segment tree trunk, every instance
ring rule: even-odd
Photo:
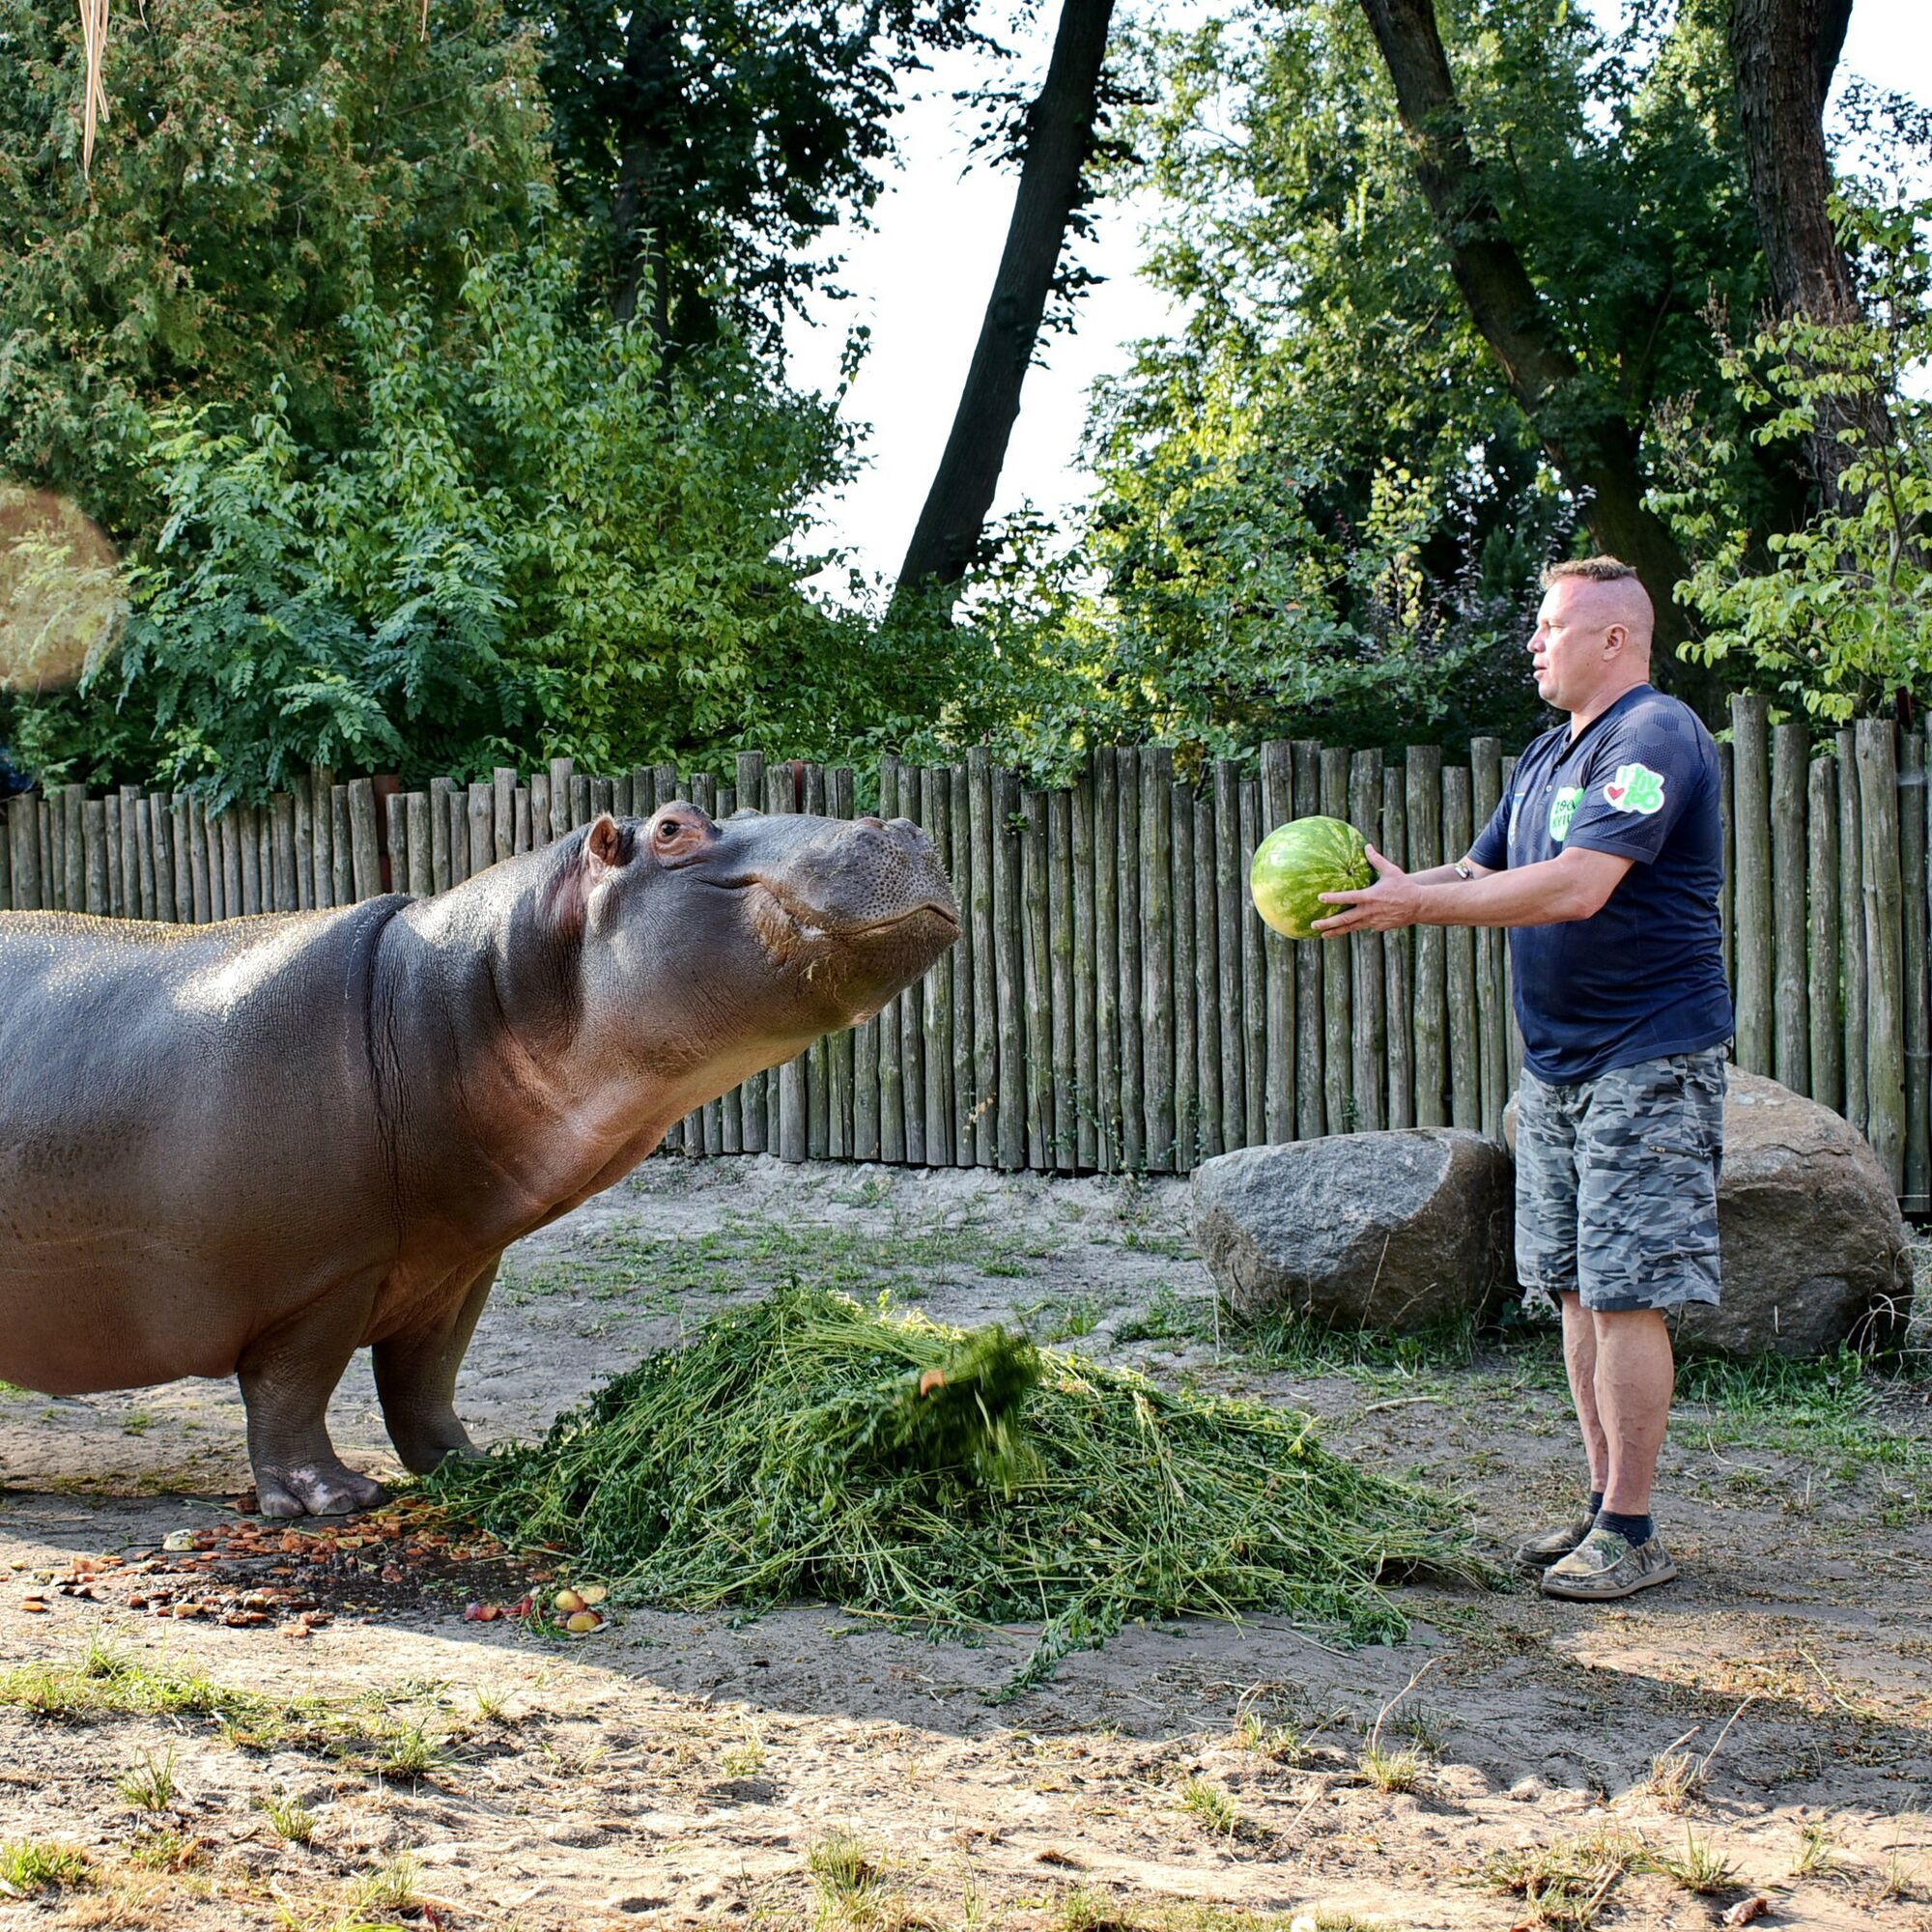
[[[1102,64],[1114,0],[1064,0],[1046,79],[1028,115],[1024,162],[1007,241],[952,430],[898,576],[897,595],[930,583],[954,591],[972,560],[992,503],[1070,216],[1079,203],[1082,171],[1092,151]]]
[[[1657,681],[1709,715],[1719,701],[1719,683],[1708,668],[1678,661],[1674,647],[1690,635],[1687,619],[1672,593],[1689,569],[1669,529],[1644,506],[1636,433],[1583,370],[1558,331],[1507,232],[1470,143],[1435,15],[1434,0],[1360,0],[1390,75],[1418,181],[1449,256],[1452,275],[1479,330],[1502,367],[1516,399],[1533,423],[1550,463],[1580,500],[1584,523],[1600,548],[1636,568],[1656,610]]]
[[[1823,132],[1823,112],[1849,21],[1852,0],[1733,0],[1728,39],[1756,223],[1771,273],[1776,315],[1827,324],[1855,322],[1861,312],[1848,261],[1830,217],[1831,170]],[[1859,452],[1836,434],[1846,426],[1860,428],[1868,442],[1891,434],[1882,397],[1862,391],[1837,400],[1805,445],[1809,467],[1826,503],[1843,510],[1840,477]]]

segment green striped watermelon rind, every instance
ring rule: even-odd
[[[1364,838],[1354,826],[1331,817],[1311,816],[1288,822],[1272,831],[1256,851],[1250,873],[1251,894],[1258,914],[1273,930],[1294,940],[1315,939],[1314,921],[1337,915],[1342,908],[1321,902],[1321,893],[1367,889],[1375,882]]]

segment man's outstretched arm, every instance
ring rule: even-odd
[[[1358,930],[1393,930],[1418,924],[1503,927],[1537,925],[1585,919],[1600,911],[1634,862],[1631,858],[1576,846],[1551,860],[1494,872],[1465,861],[1474,876],[1463,878],[1452,866],[1407,875],[1371,846],[1368,854],[1378,875],[1376,884],[1364,891],[1321,894],[1321,900],[1338,908],[1334,916],[1316,922],[1314,930],[1328,938]]]

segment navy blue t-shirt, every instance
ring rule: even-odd
[[[1576,845],[1634,861],[1599,913],[1589,919],[1509,929],[1515,1001],[1528,1069],[1548,1085],[1570,1085],[1645,1060],[1708,1048],[1731,1038],[1735,1022],[1721,960],[1719,899],[1722,874],[1719,768],[1715,744],[1694,712],[1646,685],[1628,693],[1572,741],[1567,723],[1536,739],[1515,767],[1507,792],[1468,856],[1492,871],[1551,859]]]

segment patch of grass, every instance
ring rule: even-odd
[[[1364,1379],[1379,1387],[1393,1380],[1404,1383],[1472,1366],[1477,1359],[1480,1325],[1474,1316],[1466,1314],[1447,1322],[1405,1334],[1371,1328],[1357,1330],[1333,1327],[1304,1316],[1283,1313],[1250,1324],[1230,1319],[1222,1324],[1223,1341],[1262,1367],[1275,1371],[1308,1375],[1338,1374]]]
[[[1270,1721],[1261,1710],[1251,1707],[1241,1712],[1232,1736],[1235,1747],[1247,1754],[1279,1763],[1290,1763],[1299,1756],[1305,1741],[1299,1729],[1294,1724]]]
[[[93,1883],[95,1870],[87,1854],[78,1847],[50,1841],[30,1840],[0,1843],[0,1879],[16,1893],[33,1894],[82,1888]]]
[[[808,1850],[807,1866],[818,1894],[817,1923],[824,1928],[836,1926],[876,1927],[883,1932],[893,1917],[882,1910],[880,1870],[863,1841],[847,1833],[835,1832],[815,1841]]]
[[[717,1315],[683,1347],[654,1353],[555,1424],[542,1445],[438,1470],[429,1492],[510,1540],[560,1548],[632,1598],[690,1610],[814,1599],[940,1627],[1045,1621],[1038,1644],[1009,1690],[1039,1680],[1068,1651],[1101,1644],[1130,1620],[1261,1609],[1302,1616],[1361,1640],[1402,1634],[1406,1619],[1374,1580],[1388,1567],[1492,1579],[1465,1542],[1437,1535],[1447,1505],[1318,1446],[1312,1418],[1278,1406],[1175,1389],[1069,1356],[1037,1355],[994,1329],[966,1336],[913,1314],[877,1313],[837,1293],[791,1285],[761,1302]]]
[[[1211,1340],[1216,1330],[1212,1303],[1203,1299],[1184,1299],[1170,1286],[1164,1283],[1156,1289],[1142,1312],[1125,1317],[1115,1328],[1115,1340],[1121,1344],[1178,1341],[1190,1343]]]
[[[1492,1853],[1479,1867],[1483,1881],[1494,1890],[1523,1898],[1535,1924],[1554,1928],[1554,1932],[1590,1932],[1611,1891],[1623,1877],[1641,1868],[1646,1860],[1640,1842],[1626,1833],[1605,1831],[1556,1840],[1546,1846]]]
[[[1682,1854],[1661,1852],[1651,1855],[1654,1865],[1681,1889],[1696,1894],[1708,1894],[1728,1889],[1732,1881],[1734,1869],[1732,1862],[1718,1852],[1709,1838],[1701,1838],[1687,1826],[1685,1849]]]
[[[766,1765],[768,1754],[764,1741],[753,1728],[738,1743],[725,1748],[721,1758],[721,1769],[728,1778],[745,1778],[756,1776]]]
[[[1240,1812],[1225,1790],[1204,1778],[1192,1776],[1179,1788],[1179,1803],[1205,1829],[1219,1836],[1234,1837],[1243,1829],[1243,1821]]]
[[[412,1910],[419,1903],[422,1868],[415,1856],[405,1851],[352,1882],[348,1889],[348,1896],[352,1905],[360,1912],[400,1913]]]
[[[422,1779],[447,1768],[449,1760],[445,1743],[430,1733],[424,1721],[395,1726],[379,1743],[373,1758],[374,1767],[382,1776],[408,1780]]]
[[[1664,1810],[1674,1812],[1681,1810],[1703,1790],[1705,1783],[1704,1768],[1690,1752],[1673,1747],[1654,1756],[1643,1789]]]
[[[1055,1932],[1140,1932],[1146,1921],[1137,1918],[1125,1916],[1126,1910],[1107,1893],[1081,1888],[1065,1895],[1058,1903],[1053,1923]]]
[[[318,1820],[313,1809],[290,1794],[279,1791],[257,1799],[256,1806],[278,1836],[288,1843],[305,1846],[313,1841]]]
[[[140,1410],[131,1410],[124,1417],[122,1425],[124,1435],[135,1437],[143,1436],[152,1427],[155,1420],[153,1414]]]
[[[142,1750],[140,1763],[117,1778],[117,1789],[130,1805],[155,1813],[167,1810],[177,1795],[175,1747],[170,1745],[158,1760],[151,1750]]]
[[[1792,1867],[1792,1877],[1824,1880],[1838,1875],[1841,1869],[1830,1819],[1804,1821],[1800,1828],[1800,1850]]]
[[[191,1869],[207,1861],[207,1845],[201,1838],[171,1828],[145,1832],[130,1850],[129,1857],[134,1863],[151,1870],[180,1873]]]
[[[1391,1748],[1373,1743],[1365,1747],[1358,1760],[1358,1768],[1365,1782],[1385,1794],[1411,1793],[1417,1789],[1425,1769],[1423,1752],[1413,1747]]]
[[[1028,1331],[1045,1343],[1054,1344],[1089,1337],[1099,1327],[1105,1312],[1097,1298],[1089,1295],[1066,1298],[1050,1297],[1025,1306],[1019,1312],[1019,1318]]]

